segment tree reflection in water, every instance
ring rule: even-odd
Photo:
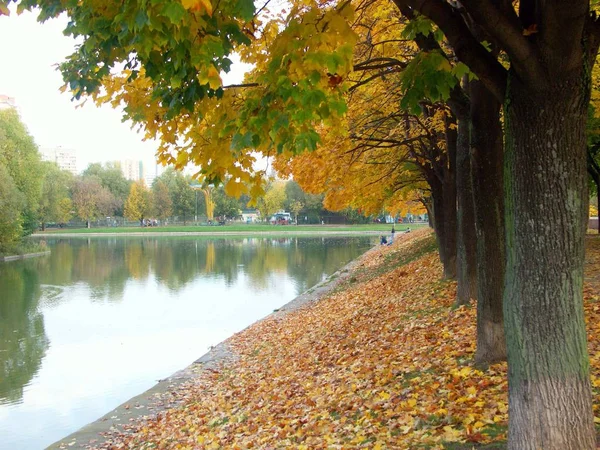
[[[75,285],[87,287],[92,302],[122,302],[128,283],[141,283],[149,280],[163,286],[176,293],[201,277],[219,280],[228,286],[235,284],[240,276],[245,276],[254,291],[259,292],[268,288],[275,277],[283,274],[292,279],[298,294],[308,289],[368,248],[370,242],[365,238],[332,238],[327,240],[304,238],[238,238],[234,239],[144,238],[111,237],[107,238],[47,239],[53,253],[47,257],[0,265],[0,404],[20,402],[24,389],[38,372],[49,344],[44,328],[44,318],[39,305],[50,308],[69,300],[63,293],[64,288]]]
[[[38,371],[49,344],[44,328],[43,316],[38,309],[41,292],[37,271],[31,264],[16,263],[0,265],[0,313],[0,404],[11,403],[16,403],[22,400],[24,387],[31,381]]]

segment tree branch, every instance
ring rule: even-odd
[[[504,102],[507,80],[507,71],[475,38],[458,12],[443,0],[393,0],[401,11],[408,7],[428,17],[435,22],[445,35],[459,60],[465,63],[483,82],[499,101]]]
[[[244,88],[253,87],[258,87],[259,85],[259,83],[248,83],[244,84],[236,84],[224,86],[222,86],[222,89]]]
[[[545,74],[535,47],[528,38],[524,36],[522,27],[516,16],[506,14],[506,11],[499,8],[491,0],[461,0],[462,4],[478,25],[495,40],[498,45],[506,51],[520,76],[539,83],[546,79]]]

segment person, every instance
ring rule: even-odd
[[[384,235],[381,235],[380,240],[380,244],[383,245],[387,245],[387,240]]]

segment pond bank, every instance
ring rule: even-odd
[[[49,255],[51,253],[48,249],[48,251],[30,253],[20,254],[18,255],[0,256],[0,262],[7,262],[26,259],[32,258]]]

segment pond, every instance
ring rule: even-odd
[[[164,237],[152,238],[114,237],[98,238],[48,239],[51,255],[29,260],[0,264],[0,449],[38,450],[73,432],[194,361],[214,345],[273,311],[319,282],[368,249],[373,243],[370,237],[287,238],[272,239],[254,238],[217,239]]]

